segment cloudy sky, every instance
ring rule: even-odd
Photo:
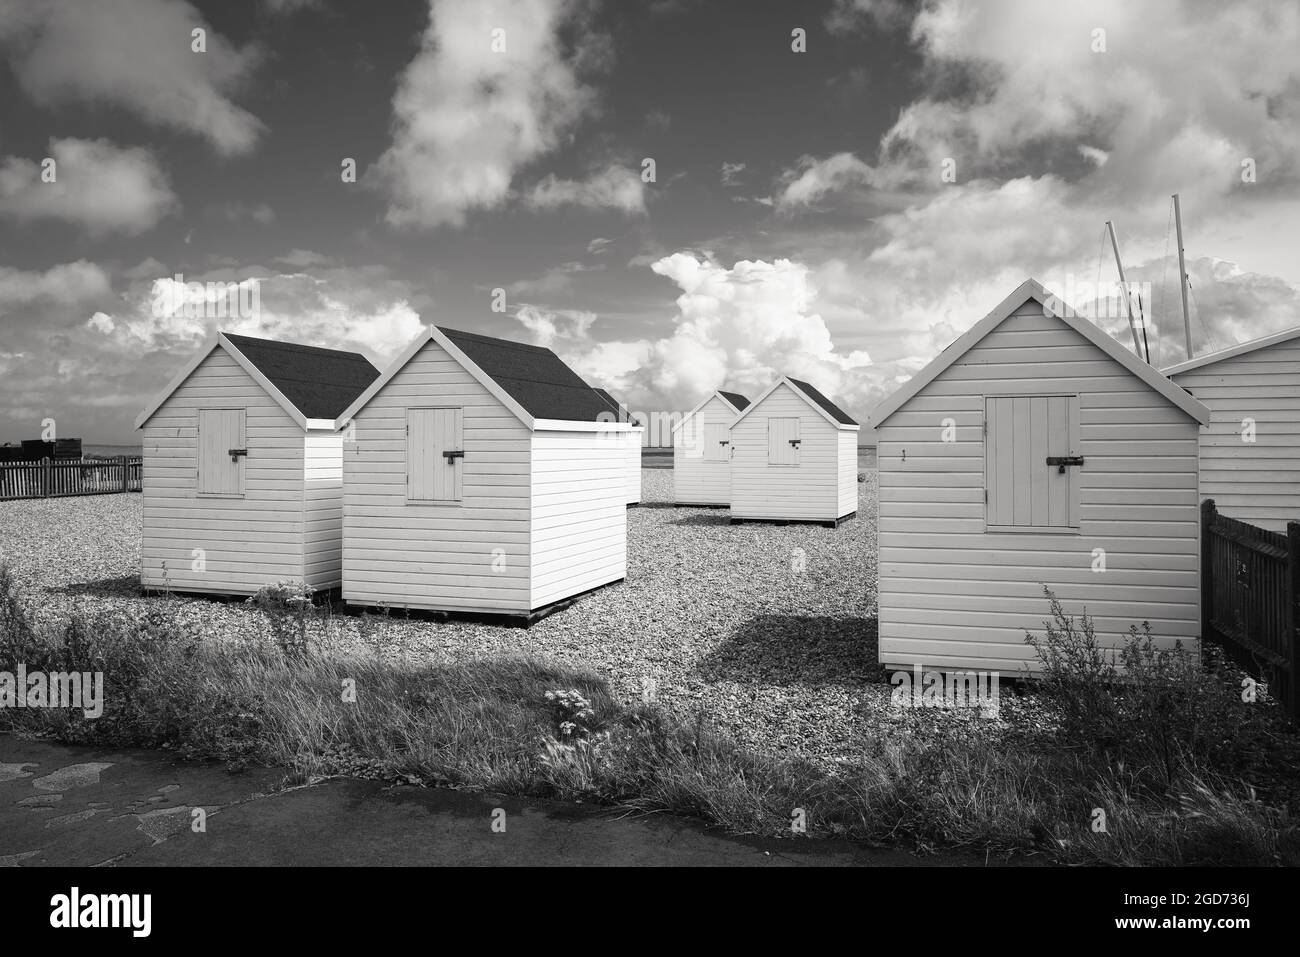
[[[644,410],[686,410],[717,386],[757,394],[782,372],[808,379],[859,416],[1030,275],[1065,291],[1117,278],[1102,224],[1115,219],[1130,280],[1144,282],[1155,362],[1184,358],[1169,194],[1181,193],[1197,353],[1300,324],[1300,4],[1292,2],[957,0],[655,0],[637,5],[594,0],[243,0],[0,0],[0,441],[35,437],[44,418],[91,443],[135,443],[131,419],[214,328],[363,351],[381,366],[428,322],[546,344],[587,377]],[[175,294],[177,274],[186,282],[237,282],[258,295],[250,316],[204,319]],[[1096,320],[1128,344],[1126,320],[1109,314]]]

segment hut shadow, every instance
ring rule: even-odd
[[[877,661],[877,618],[781,615],[760,615],[743,624],[725,641],[702,659],[696,670],[707,682],[730,681],[790,687],[817,687],[882,681],[886,676]]]
[[[668,523],[673,525],[688,526],[730,527],[730,519],[729,512],[723,511],[719,513],[708,512],[686,516]]]

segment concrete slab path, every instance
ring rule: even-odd
[[[0,866],[214,866],[229,865],[408,866],[615,865],[748,866],[851,865],[885,866],[982,865],[983,859],[951,855],[918,857],[904,851],[871,849],[836,840],[768,840],[735,838],[670,815],[619,817],[605,809],[480,793],[390,785],[358,779],[330,779],[312,785],[285,788],[283,770],[257,769],[234,773],[217,766],[181,762],[165,752],[103,750],[0,735]]]

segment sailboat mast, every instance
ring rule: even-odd
[[[1140,356],[1145,356],[1146,361],[1150,363],[1149,349],[1144,350],[1143,345],[1138,338],[1136,323],[1132,311],[1132,306],[1128,294],[1127,284],[1124,269],[1120,255],[1116,233],[1113,222],[1108,220],[1106,224],[1119,274],[1121,298],[1124,304],[1134,344],[1135,352]]]
[[[1172,197],[1175,219],[1179,266],[1179,276],[1186,349],[1188,359],[1193,358],[1193,347],[1191,333],[1188,300],[1188,281],[1186,270],[1179,196],[1176,192]]]

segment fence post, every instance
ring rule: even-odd
[[[1201,604],[1201,640],[1210,640],[1212,633],[1210,622],[1213,616],[1212,542],[1211,531],[1216,513],[1215,502],[1211,499],[1206,499],[1201,504],[1201,559],[1200,566]]]
[[[129,473],[128,456],[122,455],[120,459],[122,474],[121,492],[125,493],[129,491]]]
[[[42,497],[50,497],[52,489],[52,465],[50,457],[44,457],[41,462],[42,472],[41,486],[42,490]]]
[[[1300,666],[1297,659],[1300,654],[1300,522],[1290,521],[1287,526],[1287,574],[1284,586],[1284,609],[1285,635],[1289,645],[1287,656],[1288,665],[1285,706],[1293,720],[1300,718],[1300,695],[1297,688]]]

